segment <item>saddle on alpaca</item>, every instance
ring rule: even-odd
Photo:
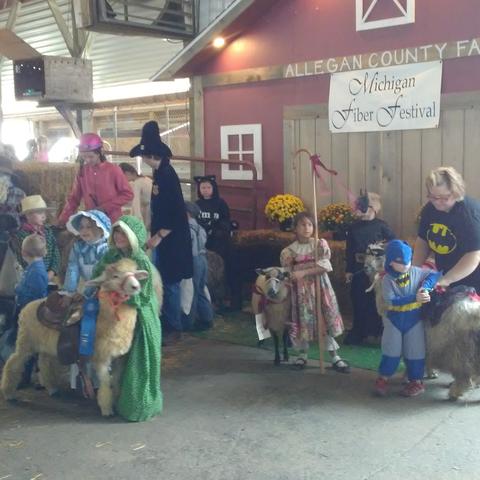
[[[97,394],[97,402],[103,416],[112,415],[115,400],[120,390],[120,382],[123,371],[123,358],[129,351],[133,338],[137,316],[135,307],[111,300],[121,298],[126,300],[141,291],[140,280],[147,278],[148,272],[137,269],[136,263],[130,259],[123,259],[108,266],[101,276],[86,283],[87,286],[100,287],[98,298],[100,308],[96,323],[96,336],[92,362],[99,380],[99,388]],[[31,356],[38,353],[41,381],[51,395],[58,390],[59,380],[55,373],[55,366],[58,362],[57,346],[60,335],[59,330],[47,327],[39,321],[38,312],[46,309],[39,308],[46,301],[42,299],[29,303],[20,313],[18,334],[15,351],[4,366],[1,389],[6,399],[15,399],[16,389],[23,371],[24,365]]]

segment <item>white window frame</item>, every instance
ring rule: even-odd
[[[415,22],[415,0],[407,0],[406,8],[397,0],[372,0],[368,7],[364,9],[364,4],[363,0],[356,0],[356,30],[358,31],[389,27],[407,24]],[[368,19],[372,11],[379,1],[388,1],[393,2],[401,14],[401,15],[394,17],[377,20],[373,20],[369,21]]]
[[[261,124],[246,124],[242,125],[229,125],[220,127],[221,159],[228,159],[230,154],[238,154],[241,162],[241,158],[243,154],[249,154],[253,155],[253,161],[257,171],[257,179],[262,181],[262,131]],[[222,173],[222,180],[253,180],[253,172],[250,170],[244,170],[241,165],[239,170],[230,169],[230,164],[222,164],[221,175]],[[253,150],[244,150],[242,147],[242,135],[253,135]],[[233,135],[238,136],[238,150],[229,150],[228,141],[228,137]]]

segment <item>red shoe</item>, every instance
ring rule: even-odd
[[[423,384],[420,380],[416,380],[414,381],[410,381],[404,388],[401,392],[401,395],[407,397],[412,397],[417,396],[424,393],[425,389]]]
[[[378,377],[375,383],[374,392],[377,396],[384,397],[387,395],[387,380],[382,377]]]

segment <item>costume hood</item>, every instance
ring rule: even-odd
[[[396,239],[389,242],[386,247],[385,256],[385,270],[391,275],[395,277],[401,274],[399,272],[395,271],[390,265],[391,262],[395,262],[400,263],[406,265],[412,262],[412,248],[405,242],[401,240]]]
[[[219,197],[218,186],[216,182],[216,176],[214,175],[209,175],[205,176],[195,176],[194,179],[197,184],[197,195],[199,199],[204,199],[200,192],[200,184],[203,183],[207,182],[211,184],[213,189],[212,193],[212,197],[207,200],[218,199]]]
[[[117,222],[113,224],[112,228],[119,227],[124,232],[128,239],[132,250],[132,254],[133,258],[138,253],[142,252],[147,240],[147,232],[143,223],[140,219],[130,215],[123,215]],[[110,239],[110,245],[116,248],[113,239],[113,234]]]
[[[104,212],[97,210],[91,210],[87,211],[80,211],[70,217],[68,221],[66,226],[68,230],[72,233],[77,236],[79,235],[80,222],[82,217],[86,217],[94,221],[97,227],[98,227],[102,230],[104,239],[108,239],[110,235],[111,227],[111,222],[108,216]]]

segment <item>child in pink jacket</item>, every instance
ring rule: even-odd
[[[102,211],[114,222],[122,215],[121,207],[133,200],[133,192],[123,172],[117,165],[107,162],[102,147],[104,142],[96,133],[87,133],[80,137],[79,149],[81,160],[80,169],[75,179],[73,188],[68,198],[65,206],[59,218],[59,224],[65,225],[71,215],[75,213],[81,201],[84,201],[84,210],[90,210],[94,209]]]

